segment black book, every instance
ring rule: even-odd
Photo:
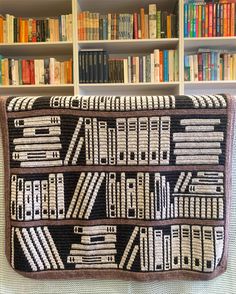
[[[45,58],[44,61],[44,83],[46,84],[50,84],[50,60],[49,58]]]
[[[36,38],[37,42],[41,42],[41,29],[40,20],[36,20]]]
[[[17,42],[17,19],[18,18],[14,17],[14,43]]]
[[[79,59],[79,83],[82,83],[82,54],[80,51],[78,55]]]
[[[98,52],[98,83],[103,83],[104,81],[104,65],[103,52],[101,51],[102,52]]]
[[[108,83],[109,79],[108,75],[109,69],[108,59],[109,57],[107,52],[105,50],[103,55],[104,69],[104,83]]]
[[[98,83],[98,52],[93,52],[93,81],[94,83]]]

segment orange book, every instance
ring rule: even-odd
[[[141,38],[144,39],[145,39],[145,15],[144,8],[142,8],[140,9],[141,19]]]
[[[160,70],[159,71],[160,78],[160,82],[163,82],[163,52],[161,49],[159,53],[160,54],[159,57]]]
[[[230,36],[234,36],[235,34],[235,16],[236,18],[235,11],[235,3],[231,3],[231,23]]]
[[[171,38],[171,15],[168,15],[167,18],[167,38]]]
[[[0,15],[0,43],[3,43],[3,17],[4,16]]]
[[[28,20],[24,20],[24,42],[28,42],[28,35],[29,25],[29,21]]]
[[[230,36],[230,29],[231,31],[230,22],[231,18],[230,16],[231,12],[230,14],[230,7],[231,9],[230,5],[231,7],[230,3],[227,3],[227,36]]]
[[[223,32],[224,32],[223,36],[226,37],[227,35],[227,30],[228,32],[227,26],[228,22],[227,21],[227,4],[223,4],[224,9],[223,16]]]
[[[24,23],[22,18],[20,16],[19,20],[19,24],[20,28],[19,27],[20,31],[20,35],[19,42],[24,42]]]

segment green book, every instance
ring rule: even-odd
[[[161,38],[161,11],[157,11],[157,38]]]

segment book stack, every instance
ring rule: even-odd
[[[102,14],[85,11],[78,14],[78,40],[101,40],[136,39],[161,38],[172,38],[177,37],[178,33],[177,28],[178,27],[177,20],[177,12],[172,13],[158,10],[156,4],[149,4],[148,13],[145,13],[145,9],[141,8],[139,13],[136,12],[132,14],[128,13],[114,13]]]
[[[185,81],[207,81],[230,80],[236,80],[236,53],[230,53],[226,51],[213,50],[207,49],[199,49],[197,54],[189,55],[185,56]]]
[[[167,82],[174,82],[179,80],[179,63],[178,50],[163,50],[155,49],[153,53],[147,55],[129,56],[122,58],[109,57],[108,53],[102,49],[98,50],[81,50],[79,53],[79,77],[80,83],[144,83]]]
[[[236,12],[236,4],[234,0],[227,0],[229,1],[221,0],[209,1],[199,0],[194,2],[189,0],[184,5],[184,37],[221,37],[236,36],[236,23],[235,18]]]
[[[65,61],[59,61],[54,58],[38,59],[18,59],[4,58],[0,55],[0,85],[21,85],[60,84],[72,84],[72,59]]]
[[[68,41],[72,41],[72,14],[62,15],[58,17],[52,18],[45,18],[41,19],[29,18],[16,17],[7,13],[5,16],[0,15],[0,43],[35,42],[47,42]]]

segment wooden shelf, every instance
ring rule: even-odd
[[[236,46],[236,37],[214,37],[208,38],[210,37],[206,38],[184,38],[184,47],[186,51],[195,51],[199,48],[213,48],[218,49],[235,50]]]
[[[143,39],[121,40],[106,40],[84,41],[80,41],[79,40],[78,45],[80,49],[95,49],[102,48],[110,53],[128,53],[126,54],[135,53],[145,53],[152,52],[155,48],[162,49],[173,49],[177,47],[178,45],[179,39],[177,38],[166,39],[168,38],[165,39]]]
[[[49,56],[64,55],[68,55],[72,56],[73,54],[73,42],[65,41],[61,41],[59,42],[46,42],[24,43],[0,43],[0,53],[1,55],[10,57],[11,56]]]

